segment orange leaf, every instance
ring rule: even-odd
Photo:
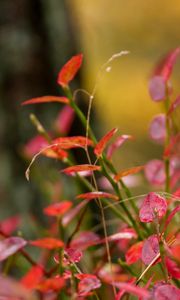
[[[83,57],[82,53],[72,57],[62,68],[58,75],[58,79],[57,80],[58,84],[62,86],[62,87],[66,87],[69,83],[74,77],[81,66]]]
[[[48,148],[44,150],[42,154],[47,157],[52,158],[59,159],[61,160],[68,157],[68,153],[65,151],[61,149],[57,146],[52,146],[52,148]]]
[[[77,197],[76,195],[76,199],[88,199],[103,198],[108,198],[116,200],[120,199],[118,198],[119,197],[113,194],[100,191],[96,191],[98,192],[90,192],[78,195]]]
[[[115,128],[110,131],[104,136],[103,137],[97,144],[95,147],[94,151],[95,155],[99,157],[100,156],[101,156],[104,149],[109,141],[112,137],[117,131],[117,128]]]
[[[85,164],[83,165],[79,165],[71,166],[66,168],[61,171],[62,172],[68,175],[71,175],[78,172],[91,171],[98,171],[102,168],[101,167],[96,165],[91,165]]]
[[[124,170],[120,171],[117,175],[115,175],[114,179],[115,181],[119,181],[121,178],[126,176],[135,174],[141,171],[144,167],[145,166],[138,166],[136,167],[131,168]]]
[[[53,140],[52,143],[58,144],[62,149],[69,149],[74,148],[83,147],[83,148],[87,146],[93,146],[93,142],[89,139],[83,136],[73,136],[71,137],[60,137]]]
[[[31,268],[21,280],[21,284],[27,288],[28,289],[32,289],[36,288],[43,276],[43,268],[41,266],[37,265],[33,266]]]
[[[55,277],[51,278],[49,278],[44,280],[39,284],[38,289],[39,290],[43,292],[47,292],[51,290],[52,291],[58,291],[62,289],[64,287],[65,283],[64,279],[62,277],[58,276]]]
[[[63,202],[55,203],[44,208],[43,212],[47,215],[50,216],[58,216],[62,215],[68,211],[71,207],[72,206],[72,202],[68,201],[61,201]]]
[[[43,96],[41,97],[33,98],[29,100],[27,100],[21,103],[21,105],[37,104],[40,103],[57,102],[67,104],[69,104],[69,99],[65,97],[53,96]]]
[[[53,238],[48,238],[49,237],[45,238],[39,239],[32,241],[30,241],[30,244],[34,246],[36,246],[42,248],[49,249],[49,250],[62,247],[64,246],[64,244],[61,240]]]

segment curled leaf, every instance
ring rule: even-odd
[[[42,103],[57,102],[65,104],[69,104],[69,99],[65,97],[53,96],[43,96],[41,97],[33,98],[29,100],[24,101],[21,105],[37,104]]]
[[[164,142],[166,137],[166,118],[165,114],[158,114],[160,115],[156,115],[151,122],[149,128],[150,137],[154,140],[158,142]]]
[[[48,206],[43,209],[44,214],[48,215],[49,216],[61,216],[67,212],[71,207],[72,206],[72,202],[68,201],[60,201],[62,202],[55,203]]]
[[[121,146],[124,142],[128,140],[132,139],[134,138],[130,135],[122,135],[118,137],[115,141],[115,142],[108,146],[107,151],[107,158],[110,159],[111,159],[112,156],[114,152],[117,148],[121,147]]]
[[[99,191],[95,192],[90,192],[78,195],[77,197],[76,195],[76,199],[89,199],[87,200],[93,199],[108,198],[116,200],[120,199],[118,198],[119,197],[115,195],[110,193]]]
[[[162,76],[155,76],[151,78],[149,82],[149,92],[152,99],[152,100],[157,101],[161,101],[165,99],[166,93],[166,87],[164,79]]]
[[[0,261],[2,261],[9,257],[10,256],[14,254],[25,246],[27,243],[23,238],[17,237],[10,237],[0,241]]]
[[[119,129],[115,128],[110,131],[104,136],[103,137],[96,145],[94,149],[94,152],[97,157],[100,157],[102,154],[106,146],[109,141],[117,131]]]
[[[139,215],[141,223],[142,222],[152,222],[156,217],[160,218],[165,215],[167,208],[167,204],[166,199],[153,192],[150,192],[145,198],[140,209]]]
[[[34,246],[41,248],[49,249],[50,250],[58,248],[62,248],[64,245],[64,244],[61,240],[53,238],[48,238],[49,237],[45,238],[39,239],[32,241],[29,242],[29,243]]]
[[[138,166],[136,167],[131,168],[124,170],[120,171],[117,175],[114,176],[114,180],[117,182],[122,178],[127,176],[129,175],[133,175],[141,171],[144,167],[145,166]]]
[[[68,86],[69,83],[74,77],[81,66],[83,57],[82,53],[77,55],[72,57],[62,68],[58,75],[58,79],[57,80],[58,84],[64,87]]]

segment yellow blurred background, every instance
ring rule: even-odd
[[[84,66],[84,86],[91,92],[95,84],[97,74],[101,66],[114,54],[124,50],[131,51],[127,56],[123,56],[113,61],[111,72],[104,72],[103,78],[99,81],[96,96],[93,103],[104,126],[102,133],[114,127],[119,127],[119,134],[132,134],[136,136],[138,145],[129,147],[130,153],[127,158],[131,157],[131,162],[144,162],[143,155],[138,152],[150,149],[145,158],[155,156],[156,151],[160,151],[158,146],[149,141],[147,131],[149,122],[153,115],[163,110],[163,105],[152,102],[148,93],[148,79],[157,61],[166,53],[180,44],[180,36],[179,32],[180,24],[180,1],[174,1],[162,0],[156,1],[150,0],[146,1],[140,0],[111,0],[76,0],[74,1],[68,1],[72,14],[77,33],[85,53]],[[178,93],[179,86],[180,63],[177,63],[173,74],[174,98]],[[124,159],[117,158],[120,159],[122,165]],[[141,149],[143,144],[145,149]]]

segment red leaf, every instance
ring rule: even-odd
[[[166,116],[163,114],[159,114],[154,117],[150,124],[149,130],[150,136],[152,139],[158,142],[164,142],[166,137]]]
[[[68,261],[69,265],[71,263],[78,263],[81,259],[83,254],[81,250],[73,248],[67,248],[65,251],[66,258],[65,259],[67,264]]]
[[[74,77],[81,66],[83,57],[82,53],[77,55],[72,57],[62,68],[58,75],[58,79],[57,80],[58,84],[64,87],[68,86],[69,83]]]
[[[97,244],[100,240],[99,236],[93,232],[89,231],[83,231],[85,232],[81,232],[78,237],[71,242],[70,247],[73,248],[77,249],[84,250],[89,247]]]
[[[171,212],[167,218],[165,224],[163,232],[164,231],[165,231],[167,227],[176,213],[180,211],[180,205],[178,205],[178,206],[174,208],[172,212]]]
[[[21,278],[21,284],[28,289],[33,289],[37,287],[37,286],[40,282],[43,276],[44,272],[43,273],[43,268],[39,265],[35,265],[34,267],[33,265],[23,278]]]
[[[6,235],[11,235],[17,228],[20,224],[21,220],[19,216],[15,216],[8,218],[0,222],[0,230]]]
[[[70,137],[61,137],[57,138],[52,141],[52,144],[56,144],[63,149],[67,149],[78,148],[85,148],[87,146],[93,146],[93,142],[89,139],[85,137],[81,136],[74,136]]]
[[[34,246],[47,249],[51,250],[52,249],[60,248],[64,246],[64,244],[61,240],[53,238],[48,238],[48,237],[46,238],[39,239],[32,241],[29,242],[29,243]]]
[[[171,260],[171,259],[167,257],[165,258],[166,264],[166,265],[168,272],[173,278],[180,279],[180,269],[175,261]]]
[[[85,164],[83,165],[79,165],[71,166],[66,168],[61,171],[62,172],[68,175],[75,175],[75,173],[79,173],[80,176],[81,174],[81,172],[94,171],[100,171],[101,169],[101,167],[96,165],[91,165]]]
[[[160,185],[164,184],[166,176],[165,173],[164,162],[160,160],[155,159],[150,161],[145,165],[145,176],[147,180],[148,180],[150,184],[155,185]]]
[[[151,78],[149,82],[149,92],[152,99],[152,100],[157,101],[161,101],[165,99],[166,95],[166,87],[165,82],[162,76],[155,76]]]
[[[89,202],[87,201],[82,201],[63,216],[62,220],[62,224],[63,226],[67,226],[78,214],[83,207]]]
[[[90,192],[78,195],[77,197],[76,195],[76,199],[86,199],[91,200],[89,199],[94,199],[99,198],[97,199],[104,198],[108,198],[116,200],[120,199],[118,198],[119,197],[113,194],[108,193],[100,191],[96,191],[98,192]]]
[[[133,264],[134,263],[140,259],[141,257],[141,255],[143,244],[145,242],[141,241],[131,246],[128,250],[125,255],[126,259],[126,263],[129,265]]]
[[[55,127],[58,132],[60,132],[60,134],[65,135],[69,132],[71,127],[74,120],[75,114],[74,109],[67,105],[62,108],[55,121]]]
[[[43,209],[44,214],[48,215],[49,216],[60,216],[64,214],[71,208],[72,204],[72,202],[68,201],[60,201],[62,202],[55,203],[50,205]]]
[[[104,136],[103,137],[96,145],[94,151],[95,155],[99,157],[101,156],[104,150],[104,149],[109,141],[117,131],[119,129],[115,128],[110,131]]]
[[[21,105],[37,104],[41,103],[56,102],[67,104],[69,104],[69,99],[65,97],[53,96],[43,96],[41,97],[33,98],[29,100],[27,100],[21,103]]]
[[[169,115],[175,111],[177,107],[178,108],[180,105],[180,96],[178,96],[175,101],[171,104],[169,110],[168,111],[168,115]]]
[[[179,300],[180,298],[180,290],[174,286],[169,284],[161,284],[154,288],[153,295],[153,299],[156,300]]]
[[[159,252],[159,242],[157,236],[158,235],[152,235],[146,240],[145,240],[143,245],[141,258],[145,265],[149,265],[152,261],[157,255]]]
[[[14,254],[25,246],[27,243],[23,238],[17,237],[10,237],[0,241],[0,261],[2,261],[9,257],[10,256]]]
[[[168,146],[165,148],[163,156],[166,158],[167,157],[169,157],[175,155],[179,155],[180,151],[180,133],[178,133],[178,134],[172,137]]]
[[[125,290],[126,292],[130,293],[139,297],[147,298],[147,300],[150,296],[149,292],[145,289],[134,285],[130,283],[118,282],[113,282],[113,285],[118,288],[121,289]]]
[[[65,151],[59,148],[59,146],[52,145],[51,149],[50,146],[43,151],[42,154],[47,157],[52,158],[58,159],[62,160],[68,157],[68,153]]]
[[[141,171],[144,167],[145,166],[139,166],[131,168],[124,170],[120,171],[117,175],[114,176],[114,179],[115,181],[119,181],[122,177],[125,177],[129,175],[133,175]]]
[[[65,281],[62,277],[58,276],[54,277],[47,279],[44,280],[39,284],[38,289],[39,290],[42,292],[55,291],[56,291],[56,292],[61,290],[65,285]]]
[[[152,222],[156,217],[156,216],[160,218],[165,215],[167,208],[167,203],[165,199],[157,194],[153,192],[150,192],[145,198],[141,207],[139,215],[141,222]]]
[[[125,232],[121,231],[123,232],[119,232],[109,236],[106,237],[108,238],[105,238],[99,241],[98,243],[105,243],[107,239],[108,242],[123,240],[128,240],[134,238],[138,237],[137,236],[136,233],[132,231],[133,232],[128,231],[130,232],[126,231],[128,232],[124,231]]]
[[[109,160],[112,156],[115,150],[121,146],[124,142],[130,139],[132,139],[134,138],[130,135],[122,135],[118,137],[115,141],[115,142],[108,146],[107,153],[107,157]]]
[[[172,70],[177,58],[180,53],[180,49],[179,47],[174,49],[165,56],[157,66],[154,72],[155,75],[159,75],[163,77],[165,81],[166,82],[169,78],[172,72]]]
[[[80,297],[84,296],[88,296],[89,293],[95,289],[99,288],[101,286],[101,282],[100,281],[95,275],[87,274],[83,274],[81,275],[85,275],[87,276],[83,276],[83,277],[80,281],[78,285],[78,296]]]

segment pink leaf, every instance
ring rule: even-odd
[[[118,181],[122,178],[130,175],[133,175],[141,171],[144,167],[145,166],[135,166],[137,167],[133,167],[125,170],[120,171],[117,175],[114,176],[114,180],[117,181]]]
[[[100,157],[102,154],[106,146],[109,141],[117,131],[117,128],[115,128],[110,131],[104,136],[103,137],[96,145],[94,151],[95,155],[98,157]]]
[[[109,236],[106,237],[108,238],[105,238],[99,241],[98,243],[105,243],[107,239],[108,242],[123,240],[128,240],[134,238],[138,237],[137,236],[136,233],[132,231],[133,232],[128,231],[130,232],[126,231],[128,232],[124,231],[125,232],[121,231],[123,232],[119,232]]]
[[[169,115],[175,111],[177,107],[178,108],[180,105],[180,96],[178,96],[175,101],[171,104],[169,110],[168,111],[168,115]]]
[[[156,217],[160,218],[165,215],[167,208],[167,203],[165,199],[157,194],[153,192],[150,192],[145,198],[141,207],[139,215],[141,222],[152,222]]]
[[[108,198],[116,200],[120,199],[115,195],[113,194],[100,191],[96,191],[98,192],[90,192],[78,195],[77,197],[76,195],[76,199],[89,199],[87,200],[93,199]]]
[[[180,47],[178,47],[174,49],[165,56],[157,66],[154,72],[155,75],[159,75],[163,77],[165,82],[168,80],[172,72],[172,70],[177,58],[180,53]]]
[[[121,146],[124,142],[128,140],[132,139],[134,138],[130,135],[122,135],[118,137],[115,141],[115,142],[108,146],[107,153],[107,158],[110,159],[111,159],[112,156],[114,152],[117,148],[121,147]]]
[[[85,201],[85,200],[81,202],[73,208],[63,216],[62,220],[62,224],[63,226],[67,226],[79,213],[82,208],[89,202],[87,201]]]
[[[113,282],[113,285],[118,288],[121,289],[125,290],[126,292],[130,293],[139,297],[150,298],[150,293],[145,289],[134,285],[130,283],[118,282]]]
[[[34,246],[41,248],[49,249],[50,250],[58,248],[62,248],[64,245],[64,244],[61,240],[53,238],[48,238],[49,237],[45,238],[39,239],[32,241],[29,242],[29,243]]]
[[[164,162],[160,160],[155,159],[150,161],[145,165],[145,167],[144,172],[145,170],[145,176],[147,180],[148,180],[150,184],[155,185],[160,185],[164,184],[166,176],[165,174],[164,163]]]
[[[29,140],[27,144],[25,145],[24,150],[25,155],[31,158],[32,157],[42,149],[48,146],[48,143],[45,138],[40,135],[36,135],[36,136]]]
[[[141,258],[145,265],[149,265],[152,261],[157,255],[159,252],[159,242],[157,236],[158,235],[152,235],[146,240],[145,241],[143,245]]]
[[[57,102],[65,104],[69,104],[69,99],[65,97],[53,96],[43,96],[41,97],[33,98],[29,100],[24,101],[21,105],[37,104],[42,103]]]
[[[21,278],[21,284],[28,289],[33,289],[37,287],[37,286],[40,282],[43,276],[44,272],[43,273],[43,268],[39,265],[35,265],[34,267],[33,265],[23,278]]]
[[[89,247],[95,245],[100,242],[100,239],[98,235],[93,232],[89,231],[83,231],[85,232],[81,232],[78,237],[71,242],[70,247],[73,248],[77,249],[84,250]]]
[[[69,132],[71,127],[74,120],[75,114],[74,109],[67,105],[62,108],[55,121],[55,127],[58,132],[63,135],[67,135]]]
[[[166,93],[166,89],[165,82],[162,76],[155,76],[151,78],[149,82],[149,92],[152,99],[152,100],[157,101],[161,101],[165,99]]]
[[[68,175],[74,175],[75,173],[79,173],[80,176],[81,172],[89,171],[93,172],[91,171],[100,171],[101,169],[101,167],[96,165],[91,165],[85,164],[83,165],[79,165],[71,166],[66,168],[61,171],[62,172]]]
[[[31,293],[20,284],[12,279],[7,277],[1,276],[0,277],[0,295],[2,300],[19,300],[21,299],[26,300],[30,300],[34,299],[35,300],[33,295],[31,295]]]
[[[158,142],[164,142],[164,141],[166,137],[166,116],[164,114],[160,114],[156,116],[155,116],[151,122],[150,125],[149,129],[150,137],[154,140]]]
[[[125,255],[126,259],[126,263],[129,265],[130,265],[136,262],[141,258],[141,255],[143,244],[145,242],[141,241],[131,246],[128,250]]]
[[[180,298],[180,290],[174,286],[169,284],[161,284],[154,288],[153,295],[153,299],[156,300],[179,300]]]
[[[93,142],[89,139],[83,136],[72,136],[70,137],[61,137],[57,138],[52,141],[52,144],[58,144],[59,147],[63,149],[81,148],[85,148],[87,146],[93,146]]]
[[[80,297],[84,296],[88,296],[89,293],[94,290],[100,287],[101,286],[101,282],[100,281],[95,275],[88,274],[84,274],[82,275],[87,275],[83,277],[80,281],[78,285],[78,296]]]
[[[82,53],[77,55],[72,57],[62,68],[58,75],[58,79],[57,80],[58,84],[64,87],[68,86],[69,83],[74,77],[81,66],[83,57]]]
[[[6,235],[11,235],[17,228],[20,224],[21,220],[19,216],[15,216],[8,218],[0,222],[0,230]]]
[[[81,250],[73,248],[67,248],[65,251],[66,259],[65,257],[66,262],[71,263],[78,263],[81,259],[83,254]]]
[[[2,261],[9,257],[10,256],[14,254],[25,246],[27,243],[23,238],[17,237],[10,237],[0,241],[0,261]]]
[[[50,205],[43,209],[43,211],[46,215],[51,216],[61,216],[67,212],[71,207],[72,206],[72,202],[68,201],[60,201],[62,202],[55,203]]]

